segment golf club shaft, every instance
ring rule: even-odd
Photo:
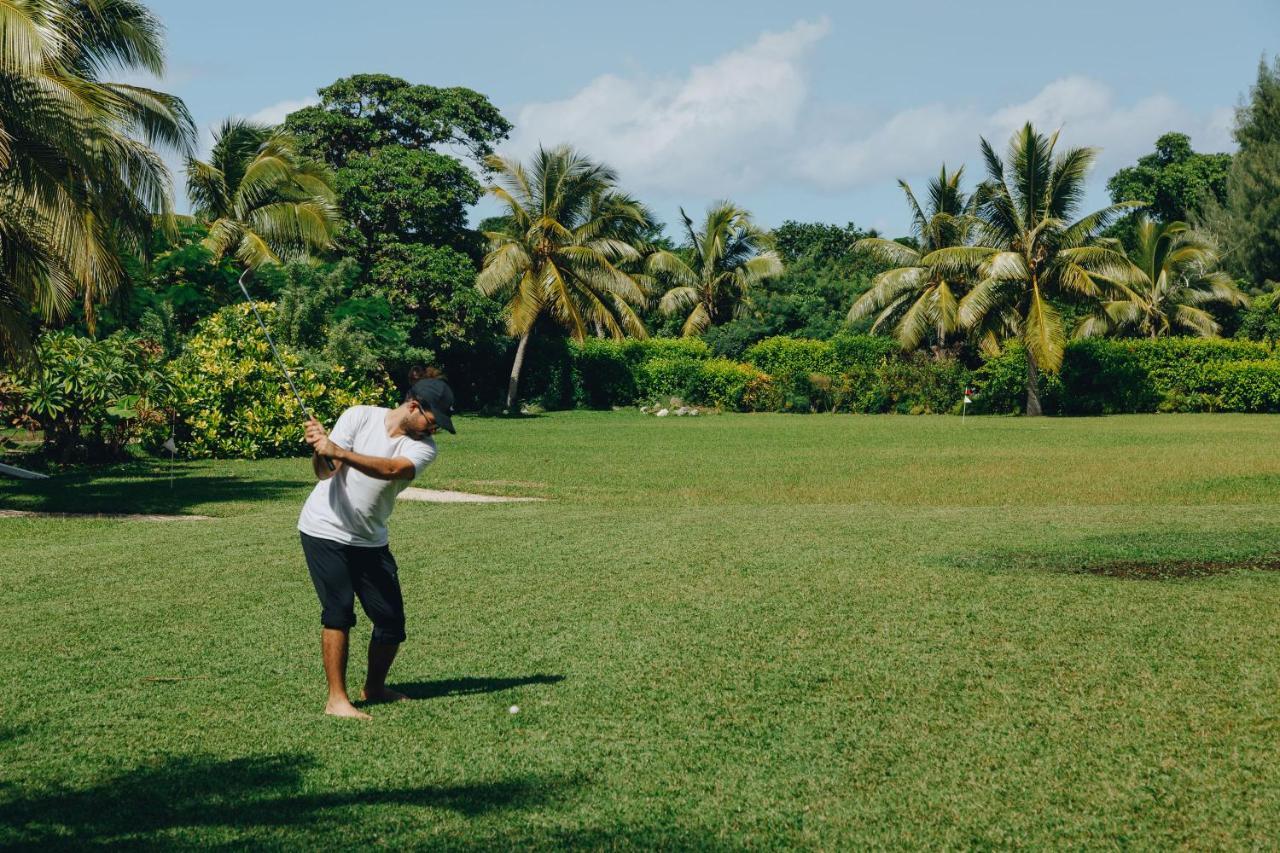
[[[250,271],[246,270],[238,280],[239,286],[267,340],[270,349],[286,380],[289,387],[292,392],[299,407],[309,420],[313,419],[309,410],[303,401],[292,379],[289,371],[277,349],[267,327],[246,287],[244,280]],[[336,470],[333,460],[325,456],[324,461],[330,473]]]

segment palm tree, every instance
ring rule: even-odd
[[[1129,264],[1123,253],[1096,240],[1099,231],[1137,203],[1123,202],[1073,220],[1085,190],[1084,179],[1097,154],[1092,148],[1074,148],[1055,155],[1057,136],[1040,134],[1029,123],[1012,135],[1005,163],[985,139],[980,140],[989,178],[975,193],[980,246],[960,246],[934,251],[928,262],[942,272],[975,274],[977,281],[959,303],[959,323],[974,332],[985,350],[997,351],[1002,340],[1018,339],[1026,349],[1026,414],[1041,415],[1038,387],[1039,370],[1055,371],[1060,367],[1065,343],[1064,325],[1054,301],[1099,300],[1109,286],[1104,276],[1122,277]]]
[[[92,328],[95,306],[125,281],[119,253],[140,249],[158,221],[163,227],[172,225],[172,179],[154,147],[164,147],[185,155],[195,142],[195,127],[181,99],[149,88],[103,80],[110,72],[145,72],[159,77],[164,68],[160,24],[141,3],[127,0],[28,0],[0,3],[0,355],[16,356],[29,350],[29,318],[33,308],[46,322],[64,317],[78,295],[83,298],[86,318]]]
[[[967,280],[965,274],[951,275],[929,263],[931,254],[940,249],[968,245],[974,225],[972,202],[960,188],[964,167],[949,174],[944,163],[938,176],[930,180],[926,208],[920,204],[910,186],[904,181],[898,180],[912,212],[912,234],[919,248],[880,238],[864,238],[853,246],[894,267],[875,277],[871,288],[855,302],[848,314],[848,321],[853,322],[875,314],[873,332],[889,326],[905,352],[918,348],[931,332],[935,335],[939,346],[945,347],[947,339],[959,330],[958,306]]]
[[[1138,220],[1136,228],[1136,250],[1129,257],[1132,265],[1124,279],[1115,282],[1114,297],[1102,302],[1077,330],[1077,337],[1114,334],[1135,334],[1153,338],[1181,333],[1205,337],[1217,336],[1220,326],[1203,306],[1215,304],[1244,307],[1249,301],[1228,274],[1218,269],[1219,256],[1215,247],[1183,222],[1158,223],[1145,216]]]
[[[217,132],[209,163],[190,158],[187,165],[188,192],[196,215],[210,224],[205,246],[219,258],[230,252],[247,268],[302,258],[330,247],[340,222],[332,176],[326,167],[299,154],[296,139],[285,131],[239,119],[227,119]]]
[[[627,334],[642,338],[647,334],[635,308],[646,304],[646,280],[630,269],[643,258],[641,235],[654,227],[652,217],[642,204],[615,189],[616,173],[564,145],[549,150],[540,148],[527,168],[517,161],[493,155],[485,162],[497,175],[497,183],[488,189],[506,208],[495,229],[484,233],[490,245],[476,284],[483,294],[505,300],[509,332],[519,339],[508,388],[507,408],[514,411],[518,401],[518,381],[528,341],[537,320],[544,315],[564,327],[575,340],[581,341],[590,333],[620,338]]]
[[[658,306],[665,315],[686,315],[681,331],[684,336],[698,335],[717,322],[739,312],[750,289],[759,282],[782,274],[782,263],[776,252],[764,248],[768,241],[768,234],[754,224],[748,212],[727,201],[713,203],[707,212],[700,229],[695,230],[693,220],[681,209],[690,256],[690,263],[672,252],[655,252],[645,261],[649,273],[667,277],[675,285],[664,294]]]

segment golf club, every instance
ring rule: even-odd
[[[313,419],[309,410],[303,401],[292,379],[288,369],[282,359],[252,297],[249,293],[245,284],[246,277],[250,275],[251,270],[247,270],[238,278],[238,284],[255,317],[265,336],[271,350],[292,392],[299,407],[309,420]],[[331,473],[336,470],[332,459],[325,457],[324,462]]]

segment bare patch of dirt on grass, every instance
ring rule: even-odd
[[[45,518],[68,519],[147,521],[213,521],[213,517],[204,515],[192,514],[181,515],[147,514],[93,513],[47,512],[14,510],[0,510],[0,518]]]
[[[1176,560],[1154,561],[1127,560],[1081,566],[1076,572],[1105,577],[1129,580],[1156,581],[1192,579],[1221,575],[1236,571],[1280,571],[1280,555],[1267,556],[1237,560]]]

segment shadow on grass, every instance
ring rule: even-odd
[[[546,684],[555,684],[564,680],[566,676],[560,675],[537,674],[529,676],[509,678],[475,678],[469,677],[432,681],[421,681],[400,683],[388,685],[393,689],[403,693],[415,700],[430,699],[451,696],[481,694],[501,691],[527,685]]]
[[[496,811],[528,808],[549,804],[582,784],[582,779],[529,776],[456,785],[433,785],[304,792],[305,773],[314,763],[307,756],[290,755],[222,760],[200,757],[174,757],[162,762],[133,768],[85,788],[27,790],[0,782],[0,846],[80,848],[108,844],[148,847],[182,846],[289,839],[286,844],[319,843],[338,826],[361,828],[362,817],[369,832],[393,823],[384,807],[434,808],[472,817]],[[368,808],[377,814],[361,815]]]
[[[38,512],[183,514],[195,507],[216,503],[269,501],[287,493],[302,493],[306,480],[254,479],[214,473],[202,468],[195,470],[188,464],[176,465],[171,487],[168,468],[135,464],[95,470],[82,469],[37,481],[0,481],[0,508]]]

